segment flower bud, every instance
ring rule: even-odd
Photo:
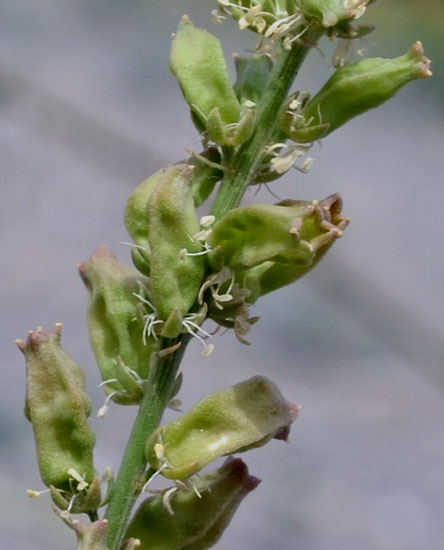
[[[291,264],[308,268],[312,265],[318,250],[341,235],[348,222],[340,216],[341,201],[338,195],[334,195],[322,201],[300,201],[286,200],[274,205],[256,204],[237,208],[230,211],[215,224],[211,237],[211,243],[215,250],[215,255],[221,253],[227,266],[236,269],[248,269],[269,261],[285,264]]]
[[[178,80],[185,98],[193,114],[193,118],[200,132],[205,128],[209,138],[220,145],[238,145],[247,139],[251,134],[255,114],[249,105],[242,108],[237,98],[231,83],[220,41],[206,30],[195,28],[187,16],[183,16],[171,47],[170,68]]]
[[[280,118],[280,126],[287,136],[299,143],[307,143],[323,138],[351,119],[367,111],[380,105],[392,97],[403,86],[416,78],[427,78],[432,75],[430,68],[430,60],[425,57],[421,42],[416,42],[405,55],[392,59],[375,58],[362,60],[340,68],[335,72],[317,94],[302,104],[298,104],[294,110],[289,102]]]
[[[95,436],[87,422],[91,407],[90,399],[84,389],[85,374],[78,366],[63,350],[60,345],[61,333],[61,324],[57,323],[50,332],[39,328],[35,331],[30,331],[26,342],[17,339],[16,344],[25,355],[27,372],[27,382],[25,414],[32,423],[41,478],[46,486],[51,486],[71,492],[72,471],[79,472],[87,486],[95,475],[93,461],[93,451]]]
[[[128,528],[126,536],[138,538],[141,542],[140,550],[205,550],[214,546],[221,536],[244,497],[258,485],[260,481],[249,474],[246,465],[239,459],[228,458],[223,466],[195,481],[194,490],[169,490],[162,496],[151,497],[142,502]],[[172,492],[171,503],[167,498]]]
[[[150,366],[150,358],[157,345],[155,339],[144,334],[144,326],[139,312],[145,307],[138,296],[148,283],[144,277],[122,264],[106,246],[101,246],[92,254],[88,260],[79,265],[79,272],[89,292],[88,317],[88,326],[91,346],[95,355],[103,381],[107,382],[104,386],[105,391],[116,402],[122,404],[137,404],[143,395],[143,381],[147,379]]]
[[[201,246],[193,237],[201,229],[196,216],[193,198],[193,167],[188,165],[176,165],[166,172],[160,183],[156,187],[148,203],[149,235],[149,245],[151,252],[151,261],[149,287],[157,320],[162,322],[160,331],[164,337],[175,338],[181,331],[181,320],[188,312],[196,300],[204,271],[204,263]]]
[[[324,27],[331,27],[342,21],[352,19],[356,19],[362,16],[371,0],[298,0],[297,4],[307,19],[312,19],[320,24]]]
[[[288,433],[290,425],[296,418],[299,408],[285,400],[277,386],[265,377],[255,376],[232,387],[210,394],[197,403],[192,409],[163,428],[159,428],[147,444],[146,455],[152,467],[162,470],[164,476],[171,479],[186,479],[203,468],[207,464],[219,457],[261,446],[268,442],[271,438],[282,438],[282,432]]]

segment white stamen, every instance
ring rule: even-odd
[[[215,216],[211,215],[207,215],[200,218],[200,226],[205,228],[210,226],[214,223],[216,219]]]
[[[214,350],[215,345],[211,343],[207,345],[206,346],[200,355],[205,358],[209,357],[212,353]]]
[[[74,480],[78,482],[78,484],[76,488],[78,492],[82,491],[88,487],[89,483],[85,481],[84,476],[80,475],[75,469],[72,468],[67,470],[67,472]]]
[[[26,491],[28,497],[36,499],[40,497],[40,495],[44,494],[45,493],[50,492],[50,489],[46,489],[41,491],[37,491],[29,489]]]
[[[99,410],[97,413],[97,417],[99,418],[103,418],[107,413],[109,410],[108,404],[109,402],[116,393],[119,393],[116,391],[114,391],[108,395],[105,400],[104,404]]]
[[[98,385],[99,388],[114,382],[118,382],[118,379],[116,378],[112,378],[104,381],[99,384]]]
[[[142,492],[146,492],[147,489],[149,485],[164,469],[168,467],[168,464],[164,463],[161,467],[152,474],[148,480],[144,485],[142,489]]]
[[[172,487],[166,491],[165,492],[162,498],[163,505],[170,515],[174,515],[174,512],[171,506],[170,500],[174,493],[175,493],[179,490],[177,486],[173,487]]]

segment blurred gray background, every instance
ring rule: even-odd
[[[360,44],[372,56],[397,57],[419,38],[433,61],[434,79],[412,83],[387,104],[341,128],[315,149],[316,161],[308,176],[294,171],[271,187],[281,198],[319,199],[337,190],[344,198],[344,213],[352,217],[352,225],[317,269],[300,283],[260,300],[255,311],[262,319],[250,332],[251,347],[241,346],[230,332],[213,340],[217,348],[209,360],[200,358],[198,345],[190,345],[184,365],[185,381],[181,397],[186,408],[206,393],[258,374],[270,376],[303,410],[293,428],[289,445],[276,441],[245,456],[252,473],[264,481],[246,500],[217,548],[320,550],[436,550],[444,538],[444,337],[442,215],[444,201],[443,160],[443,1],[394,0],[376,3],[365,18],[379,27]],[[87,372],[87,383],[96,411],[104,401],[84,325],[86,296],[75,266],[103,242],[128,261],[128,248],[118,243],[128,239],[121,219],[126,195],[155,169],[184,157],[184,147],[198,147],[197,134],[188,119],[187,108],[167,65],[170,36],[184,12],[198,24],[212,29],[224,42],[226,54],[254,47],[254,36],[238,32],[232,22],[214,28],[209,15],[216,2],[200,1],[1,0],[0,7],[0,120],[1,196],[0,205],[2,398],[0,402],[0,540],[2,548],[65,550],[75,548],[75,538],[51,512],[49,498],[32,501],[26,497],[26,488],[42,489],[35,461],[31,428],[22,413],[25,364],[13,341],[25,337],[28,329],[64,322],[63,346]],[[117,469],[134,409],[113,406],[105,419],[90,418],[98,435],[97,466],[102,470],[108,464]],[[325,39],[309,56],[297,84],[315,91],[332,71],[322,56],[331,57],[333,48]],[[264,189],[246,196],[245,201],[275,201]]]

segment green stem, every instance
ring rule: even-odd
[[[146,467],[145,448],[145,443],[158,426],[168,402],[171,398],[171,393],[178,370],[188,342],[190,337],[184,334],[180,339],[181,344],[178,350],[165,357],[159,357],[157,362],[148,381],[144,396],[137,415],[113,489],[110,502],[105,515],[109,525],[108,536],[108,550],[116,550],[120,548],[129,517],[136,498],[140,492],[141,480]]]
[[[296,42],[290,50],[282,50],[269,78],[268,83],[260,103],[258,113],[255,130],[250,140],[240,147],[230,161],[230,164],[211,209],[211,214],[218,218],[239,204],[245,191],[255,174],[263,156],[265,147],[269,140],[277,119],[280,108],[289,91],[291,85],[306,55],[318,38],[318,34],[313,34],[300,43]]]

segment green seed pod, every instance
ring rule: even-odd
[[[161,469],[164,476],[171,479],[185,479],[202,469],[206,465],[219,457],[261,446],[273,438],[286,439],[291,423],[295,420],[299,408],[285,400],[277,386],[265,377],[257,376],[229,388],[211,394],[202,399],[189,411],[163,428],[159,428],[152,438],[147,442],[146,456],[153,468]]]
[[[240,102],[251,101],[257,104],[261,99],[269,78],[273,64],[269,57],[264,54],[256,54],[247,58],[236,55],[234,57],[237,74],[237,78],[234,89]]]
[[[192,111],[196,114],[202,125],[207,127],[207,119],[216,108],[223,127],[237,123],[240,115],[241,109],[231,84],[225,60],[219,40],[208,32],[194,27],[188,17],[184,15],[172,43],[170,59],[170,69],[178,80],[185,98]],[[213,139],[212,135],[208,136]]]
[[[367,6],[371,0],[298,0],[297,3],[299,8],[303,13],[307,19],[311,19],[325,27],[331,27],[342,21],[352,19],[356,19],[363,15]]]
[[[306,202],[298,201],[297,208],[305,209],[305,216],[293,220],[292,229],[299,226],[298,241],[295,245],[298,249],[291,258],[286,251],[272,258],[269,258],[249,269],[237,271],[236,279],[241,287],[251,291],[246,301],[252,305],[259,297],[296,281],[313,269],[337,239],[341,237],[350,220],[341,216],[342,202],[338,194],[334,194],[320,201]]]
[[[90,399],[84,389],[85,374],[78,366],[63,350],[60,344],[62,324],[58,323],[48,332],[40,328],[29,333],[27,341],[17,340],[16,344],[25,355],[27,372],[27,383],[25,413],[33,428],[41,477],[45,485],[71,492],[72,470],[78,473],[88,485],[94,479],[93,451],[95,436],[87,422],[91,407]]]
[[[157,320],[162,321],[161,330],[162,337],[174,338],[181,332],[181,320],[189,311],[196,299],[204,272],[204,259],[202,255],[191,255],[202,251],[202,246],[192,237],[198,233],[200,228],[195,211],[193,199],[193,167],[188,165],[176,165],[166,172],[151,197],[148,204],[149,234],[149,244],[151,252],[151,263],[149,287]]]
[[[244,497],[259,485],[260,481],[249,474],[246,465],[239,459],[228,458],[222,467],[193,482],[195,490],[178,491],[169,499],[164,496],[157,496],[146,499],[139,507],[128,528],[126,536],[138,538],[141,542],[140,550],[206,550],[213,547],[221,536]]]
[[[416,42],[405,55],[392,59],[375,58],[371,59],[365,59],[338,69],[316,95],[303,104],[301,109],[299,105],[293,112],[287,110],[285,115],[280,118],[281,127],[288,137],[299,143],[311,142],[324,137],[353,118],[367,111],[380,105],[392,97],[403,86],[416,78],[427,78],[432,75],[430,68],[430,60],[425,57],[421,42]]]
[[[219,221],[215,224],[211,237],[211,245],[216,248],[219,254],[221,250],[226,265],[235,269],[248,269],[269,261],[285,264],[290,264],[309,268],[314,262],[317,250],[341,235],[349,220],[340,217],[342,203],[338,195],[333,195],[322,201],[283,201],[275,205],[258,204],[241,207],[231,210]]]
[[[89,292],[88,317],[88,326],[91,346],[95,355],[103,381],[109,381],[104,386],[105,392],[116,402],[122,404],[138,404],[143,394],[143,381],[148,378],[151,354],[157,349],[157,344],[153,337],[147,336],[144,331],[143,317],[144,305],[138,296],[148,284],[147,280],[136,272],[122,264],[106,246],[100,246],[88,260],[79,265],[79,272]]]

